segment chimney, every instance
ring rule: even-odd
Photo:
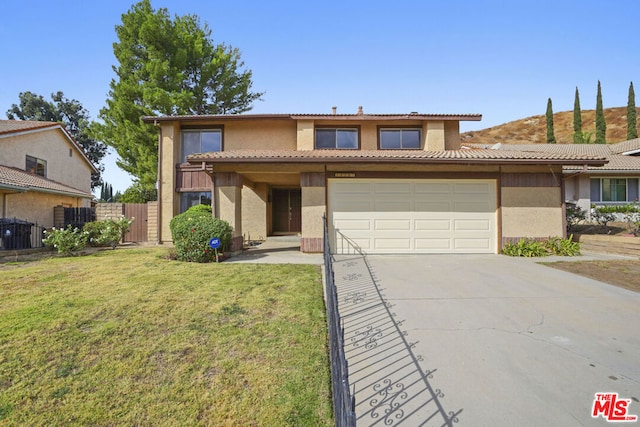
[[[362,106],[358,106],[358,110],[357,114],[359,115],[363,115],[363,108]]]
[[[337,106],[333,106],[332,109],[332,114],[335,115],[337,114]]]

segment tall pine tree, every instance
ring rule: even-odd
[[[635,139],[638,138],[638,134],[636,122],[636,116],[635,95],[633,86],[633,82],[631,82],[629,88],[628,100],[627,109],[627,140]]]
[[[606,144],[606,123],[604,115],[602,98],[600,81],[598,81],[597,90],[597,95],[595,117],[596,132],[595,143],[598,144]]]
[[[546,124],[547,144],[555,144],[556,142],[554,131],[553,115],[552,104],[551,98],[548,98],[546,113]]]
[[[580,103],[578,87],[576,87],[575,94],[574,106],[573,115],[573,127],[574,131],[573,138],[573,144],[579,144],[583,143],[582,124],[581,110]]]

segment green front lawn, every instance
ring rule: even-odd
[[[137,248],[104,251],[77,258],[56,258],[13,266],[0,264],[0,425],[149,425],[319,426],[332,424],[325,316],[320,270],[314,266],[251,264],[196,264],[166,260],[166,248]]]

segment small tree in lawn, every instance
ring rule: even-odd
[[[546,126],[547,144],[555,144],[556,142],[554,131],[553,115],[552,104],[551,98],[548,98],[546,114]]]
[[[579,95],[578,87],[576,87],[575,94],[574,106],[573,115],[573,127],[574,131],[573,138],[573,144],[580,144],[584,143],[582,129],[582,122],[580,102]]]
[[[604,115],[602,98],[601,87],[600,81],[598,81],[597,90],[597,95],[595,117],[596,132],[595,141],[596,144],[606,144],[606,123]]]
[[[634,94],[633,82],[631,82],[629,88],[627,110],[627,140],[635,139],[638,138],[636,119],[635,92]]]

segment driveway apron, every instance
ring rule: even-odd
[[[345,338],[345,351],[349,365],[350,384],[355,394],[357,426],[422,425],[519,426],[600,426],[609,424],[602,416],[591,417],[596,393],[615,392],[622,399],[630,399],[628,415],[640,415],[640,294],[538,264],[530,260],[491,255],[341,256],[333,263]]]

